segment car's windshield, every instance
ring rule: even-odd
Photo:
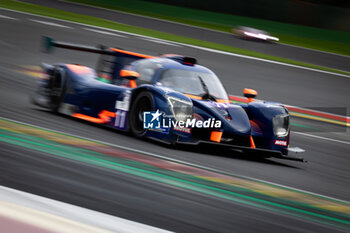
[[[206,94],[206,87],[208,90],[210,95],[215,97],[217,99],[228,99],[226,92],[222,85],[220,81],[215,74],[211,73],[207,73],[187,70],[173,69],[168,69],[163,72],[159,81],[160,85],[171,88],[175,90],[183,93],[188,94],[199,96]],[[204,84],[200,81],[203,80]]]
[[[140,60],[134,63],[135,67],[135,71],[139,73],[139,77],[136,80],[137,85],[146,84],[151,84],[153,80],[155,74],[160,67],[159,64],[153,62],[153,61],[146,59],[142,60]]]

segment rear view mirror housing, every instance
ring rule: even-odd
[[[247,99],[248,97],[248,101],[251,102],[253,101],[253,97],[254,99],[258,94],[258,92],[256,90],[247,88],[244,88],[243,93],[243,94]]]
[[[120,77],[130,80],[135,80],[139,77],[139,73],[135,71],[128,70],[122,69],[120,72]]]

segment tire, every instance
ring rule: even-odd
[[[59,70],[55,70],[54,73],[50,79],[48,87],[49,95],[49,109],[53,112],[57,112],[65,95],[66,91],[66,86],[67,80],[63,78],[62,74]]]
[[[153,111],[154,110],[153,97],[151,93],[147,92],[140,92],[142,93],[138,94],[132,104],[129,114],[129,124],[131,133],[138,137],[143,137],[145,134],[147,130],[143,128],[143,112],[149,111]]]

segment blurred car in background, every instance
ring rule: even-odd
[[[239,26],[237,27],[232,29],[232,33],[243,39],[252,40],[263,41],[274,42],[278,42],[279,40],[279,38],[272,36],[267,32],[265,31],[249,27],[243,26]]]

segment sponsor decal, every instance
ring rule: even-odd
[[[190,134],[191,132],[191,128],[182,127],[176,126],[175,126],[172,128],[177,131]]]
[[[169,129],[170,128],[164,127],[163,127],[162,123],[163,119],[163,115],[158,110],[155,112],[144,112],[143,115],[143,128],[146,129],[157,131],[164,133],[168,133]]]
[[[170,115],[166,115],[158,110],[151,112],[144,112],[143,119],[143,125],[144,129],[155,130],[163,132],[168,132],[168,129],[171,128],[178,131],[190,134],[192,128],[217,128],[215,129],[221,128],[221,121],[211,118],[204,120],[196,118],[192,118],[192,116],[183,116],[179,119],[185,119],[183,120],[176,120],[176,117]]]
[[[230,104],[226,103],[220,103],[214,102],[210,102],[208,103],[214,107],[222,109],[226,109],[230,107]]]
[[[116,117],[115,118],[114,127],[118,129],[125,130],[127,125],[127,118],[129,109],[130,101],[130,91],[126,91],[125,95],[121,101],[119,101],[117,100],[115,104]]]
[[[126,122],[128,114],[128,112],[126,111],[121,110],[117,110],[116,112],[116,116],[115,120],[114,125],[115,128],[122,129],[122,130],[126,129]]]
[[[118,110],[127,111],[129,110],[130,100],[130,92],[126,92],[124,98],[123,97],[122,101],[118,101],[118,100],[116,101],[115,108]]]
[[[281,140],[275,140],[274,144],[277,145],[283,146],[287,146],[287,141]]]

